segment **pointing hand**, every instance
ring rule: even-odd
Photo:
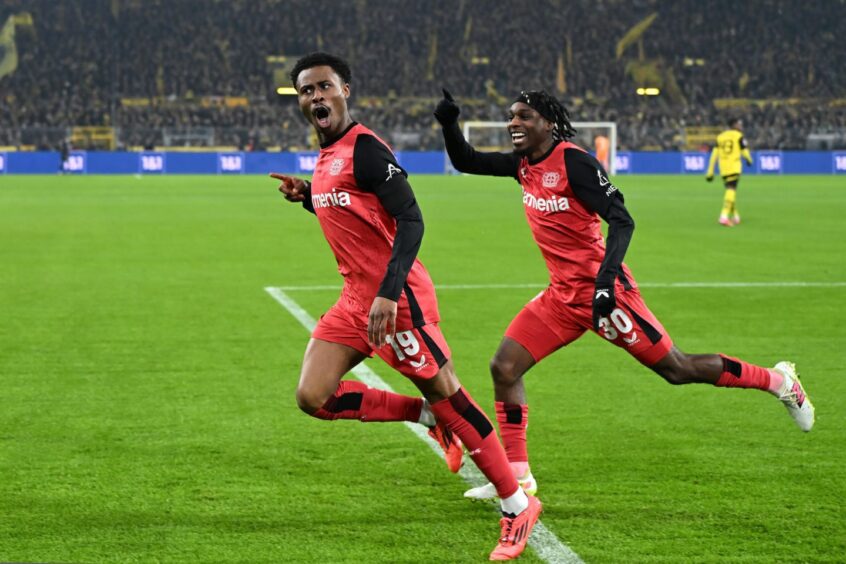
[[[452,96],[446,89],[442,89],[444,97],[438,104],[434,112],[434,115],[439,123],[443,126],[447,126],[456,123],[460,112],[460,108],[455,102]]]

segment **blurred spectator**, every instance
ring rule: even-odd
[[[714,109],[715,98],[802,99],[802,103],[748,106],[734,110],[743,116],[751,145],[757,148],[804,149],[811,134],[836,134],[846,142],[846,104],[846,73],[841,71],[846,48],[846,3],[842,0],[761,0],[742,4],[725,0],[597,0],[593,1],[527,0],[506,5],[499,0],[359,0],[355,2],[309,0],[5,0],[0,8],[0,24],[11,14],[32,13],[34,32],[17,34],[19,65],[16,72],[0,79],[0,145],[58,146],[70,126],[113,126],[119,129],[119,146],[152,147],[176,139],[189,144],[233,145],[251,151],[259,147],[304,148],[310,144],[294,100],[278,97],[269,55],[295,56],[319,49],[345,55],[353,66],[354,115],[367,122],[398,149],[441,149],[440,135],[432,126],[431,109],[442,84],[466,100],[464,119],[502,120],[503,103],[521,89],[567,87],[561,95],[576,120],[617,121],[621,149],[677,149],[685,143],[685,127],[723,124],[727,113]],[[642,55],[668,68],[678,86],[680,99],[638,97],[626,63]],[[616,43],[632,26],[653,12],[658,15],[637,46],[617,58]],[[204,107],[203,96],[235,96],[247,99],[247,107]],[[126,97],[153,100],[148,106],[123,106]]]

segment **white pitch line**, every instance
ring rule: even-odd
[[[529,544],[542,560],[556,564],[584,564],[583,560],[538,520],[529,539]],[[297,302],[288,296],[283,288],[273,287],[268,287],[264,289],[310,332],[314,329],[316,322]],[[352,369],[352,373],[361,381],[371,387],[393,392],[392,388],[365,364],[361,363]],[[445,458],[442,450],[437,442],[430,437],[423,426],[415,423],[405,422],[405,426],[432,449],[438,457]],[[458,474],[473,487],[481,486],[488,481],[473,464],[465,464]]]
[[[719,282],[695,281],[693,282],[647,282],[637,284],[641,288],[823,288],[846,287],[846,281],[819,282],[797,281],[743,282]],[[447,284],[434,286],[438,290],[474,290],[499,289],[544,288],[548,283],[515,283],[513,284]],[[283,291],[325,291],[332,290],[337,291],[341,289],[341,285],[302,285],[300,286],[282,286],[274,288]]]
[[[648,283],[638,284],[639,287],[650,288],[807,288],[830,287],[846,287],[846,282],[835,281],[831,282],[780,281],[775,281],[771,282],[682,282],[660,283]]]

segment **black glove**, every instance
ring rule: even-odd
[[[596,286],[592,304],[593,320],[594,329],[599,331],[599,318],[608,317],[616,307],[616,301],[614,293],[614,284],[604,285],[605,284]]]
[[[709,174],[711,175],[706,175],[705,179],[706,179],[707,182],[711,182],[715,179],[714,178],[713,174]]]
[[[438,104],[434,112],[434,115],[439,123],[444,127],[456,123],[460,112],[460,108],[455,102],[452,96],[446,89],[442,89],[444,97]]]

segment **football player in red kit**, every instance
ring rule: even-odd
[[[423,237],[423,218],[405,173],[386,144],[372,132],[351,118],[346,101],[350,95],[351,72],[345,60],[325,53],[313,53],[298,60],[291,73],[302,113],[316,131],[321,148],[311,182],[280,174],[270,174],[282,182],[279,188],[290,202],[302,202],[304,208],[315,215],[335,256],[345,283],[337,303],[319,319],[306,350],[296,394],[299,407],[313,417],[329,420],[356,419],[364,422],[387,421],[413,421],[429,426],[445,450],[451,471],[457,472],[461,464],[463,442],[477,466],[488,477],[502,502],[501,537],[489,558],[503,561],[519,556],[542,509],[541,502],[520,488],[508,465],[507,458],[489,419],[459,382],[450,359],[450,351],[438,325],[439,315],[433,283],[421,262],[416,258]],[[374,353],[417,385],[425,399],[370,388],[359,381],[342,379],[353,367]]]
[[[538,486],[530,471],[526,443],[528,408],[522,377],[537,362],[591,330],[625,350],[671,384],[706,383],[721,387],[757,388],[778,396],[802,431],[810,431],[814,423],[814,409],[803,388],[792,363],[782,361],[769,369],[721,354],[686,354],[674,345],[668,333],[642,300],[632,273],[623,261],[635,224],[624,205],[624,197],[595,158],[568,140],[575,133],[564,105],[544,91],[522,92],[510,106],[506,126],[514,146],[511,153],[478,152],[466,142],[456,121],[461,110],[446,90],[434,113],[442,126],[446,148],[454,167],[461,172],[514,178],[521,186],[525,213],[533,236],[545,260],[551,284],[524,307],[509,326],[490,364],[494,384],[497,420],[512,470],[526,492],[535,493]],[[478,500],[497,497],[491,484],[469,490],[464,496]],[[608,223],[607,241],[602,238],[600,217]]]

